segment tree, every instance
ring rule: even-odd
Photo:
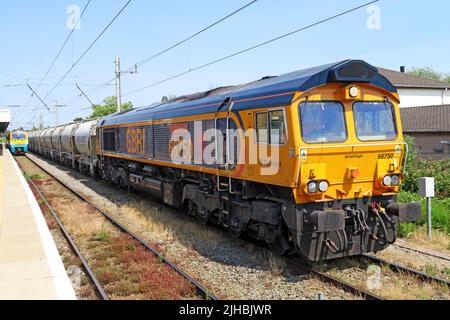
[[[80,117],[76,118],[72,121],[75,123],[83,122],[84,120],[84,118]]]
[[[107,116],[113,114],[117,112],[117,100],[115,96],[104,98],[103,105],[96,105],[93,107],[93,111],[91,115],[87,118],[90,119],[95,119]],[[125,111],[129,110],[133,108],[133,106],[132,102],[129,102],[122,104],[122,110]]]
[[[445,82],[450,83],[450,75],[447,75],[445,79],[444,80]]]
[[[413,67],[411,71],[407,73],[409,74],[426,78],[439,81],[443,81],[449,83],[450,83],[450,74],[445,74],[437,71],[429,67],[425,67],[417,68]]]

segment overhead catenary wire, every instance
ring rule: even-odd
[[[130,66],[127,70],[128,72],[134,68],[139,67],[167,53],[198,36],[218,25],[234,16],[243,11],[254,4],[260,0],[253,0],[230,13],[209,25],[205,27],[191,35],[161,51],[150,56],[137,62]],[[104,84],[99,86],[91,91],[86,92],[89,95],[99,91],[105,86],[116,80],[113,78],[108,81],[104,82]],[[78,97],[69,101],[68,105],[76,102],[80,100],[79,95]]]
[[[379,2],[381,0],[373,0],[334,15],[303,27],[297,29],[279,36],[242,50],[239,51],[221,58],[183,72],[156,82],[139,89],[128,92],[122,96],[125,97],[169,81],[190,73],[207,67],[229,59],[231,58],[261,47],[303,31],[325,23],[356,11],[366,7],[372,4]],[[71,115],[79,113],[92,108],[85,108],[78,111],[71,114]],[[109,83],[114,80],[113,78]]]
[[[158,85],[175,79],[183,76],[192,72],[202,69],[237,56],[272,43],[303,31],[325,23],[343,16],[361,9],[366,7],[372,4],[379,2],[381,0],[374,0],[342,12],[308,25],[300,28],[255,45],[226,56],[212,61],[210,62],[188,70],[175,75],[153,83],[144,87],[131,91],[122,96],[129,96],[142,91]]]
[[[95,105],[91,100],[81,88],[77,83],[76,86],[84,97],[88,100],[92,107],[95,107]]]
[[[43,100],[36,92],[28,83],[27,85],[30,90],[41,102],[46,108],[49,112],[50,110],[50,108],[48,106]]]
[[[89,46],[81,55],[71,66],[56,84],[49,92],[45,98],[48,98],[59,86],[70,73],[80,62],[86,55],[94,46],[111,26],[125,10],[128,7],[132,0],[128,0],[125,4],[114,17],[106,26]]]
[[[62,53],[71,37],[75,31],[76,27],[80,22],[90,4],[92,0],[88,0],[81,13],[76,23],[72,29],[69,33],[62,45],[58,51],[55,57],[52,61],[49,67],[44,75],[41,79],[37,87],[36,86],[36,91],[39,91],[40,87],[44,84],[43,83],[50,73],[56,63],[56,62]],[[27,100],[25,104],[28,104],[31,100],[33,96],[32,94],[31,97]]]
[[[242,11],[254,4],[259,0],[254,0],[250,2],[234,11],[218,20],[197,32],[186,38],[167,48],[153,55],[138,62],[133,65],[130,69],[135,66],[139,67],[164,54],[185,43],[203,33],[221,23],[227,20]]]
[[[56,63],[56,62],[62,53],[66,46],[76,29],[76,27],[80,22],[89,6],[92,0],[88,0],[74,26],[66,38],[52,62],[41,80],[37,88],[36,87],[36,91],[39,90],[39,89],[45,80],[46,79]]]

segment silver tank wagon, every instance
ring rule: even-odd
[[[76,160],[78,164],[80,171],[88,173],[94,175],[98,160],[96,152],[96,136],[97,120],[82,123],[75,129],[74,133],[74,137],[76,156]]]

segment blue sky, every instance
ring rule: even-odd
[[[163,95],[180,95],[209,89],[216,86],[244,83],[269,75],[275,75],[349,58],[363,59],[372,64],[397,70],[401,66],[430,66],[442,72],[450,72],[450,21],[447,16],[450,11],[450,2],[442,0],[418,1],[396,0],[383,0],[377,4],[381,10],[381,30],[371,30],[366,26],[370,15],[364,9],[199,71],[193,72],[177,79],[124,98],[133,102],[135,106],[147,105],[160,100]],[[79,116],[86,116],[90,111],[79,111],[90,105],[86,100],[78,97],[77,81],[86,92],[114,77],[114,57],[120,56],[124,69],[192,34],[250,1],[246,0],[213,1],[199,0],[184,1],[180,0],[163,1],[133,0],[130,5],[81,62],[46,101],[50,105],[57,103],[68,106],[60,109],[60,123],[66,123]],[[123,76],[123,94],[216,59],[362,4],[365,0],[317,0],[313,1],[291,0],[260,0],[244,11],[185,44],[143,66],[137,74]],[[37,0],[3,1],[0,23],[0,33],[3,45],[0,55],[0,106],[21,105],[25,107],[11,109],[14,120],[11,127],[30,127],[37,119],[36,106],[41,105],[36,98],[30,98],[30,91],[24,86],[3,86],[12,84],[23,85],[27,80],[36,88],[69,32],[66,22],[69,16],[66,9],[71,5],[85,6],[86,0]],[[81,22],[81,29],[77,30],[38,93],[44,97],[123,5],[126,0],[93,0]],[[116,92],[114,86],[106,86],[101,90],[89,96],[96,104]],[[44,125],[55,125],[55,114],[43,110]]]

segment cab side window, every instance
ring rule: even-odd
[[[257,144],[263,144],[282,145],[287,143],[287,132],[286,128],[284,110],[275,110],[273,111],[256,113],[255,118],[255,124],[257,139]]]
[[[260,144],[267,144],[268,142],[268,124],[267,113],[263,112],[265,113],[257,113],[256,115],[255,124],[257,135],[257,143]]]
[[[278,111],[273,111],[269,112],[270,132],[270,142],[271,144],[280,145],[286,144],[287,140],[286,130],[285,125],[285,121],[284,112],[281,110],[276,110]]]

